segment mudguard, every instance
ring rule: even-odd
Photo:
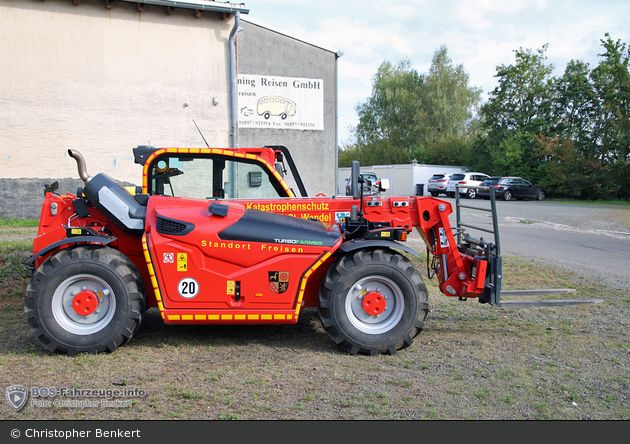
[[[360,249],[367,248],[382,247],[394,249],[403,251],[407,253],[411,254],[416,257],[420,257],[419,253],[412,249],[395,241],[375,240],[350,240],[350,241],[343,242],[339,248],[340,251],[347,252],[354,251]]]

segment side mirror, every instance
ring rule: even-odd
[[[380,191],[385,191],[390,188],[389,180],[388,178],[381,178],[380,181]]]
[[[45,184],[44,187],[45,187],[44,192],[44,197],[47,193],[51,192],[55,192],[59,187],[58,181],[56,181],[51,184]]]

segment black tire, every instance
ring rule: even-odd
[[[351,354],[395,354],[397,350],[407,347],[412,344],[414,337],[422,331],[425,319],[429,311],[427,290],[419,271],[408,259],[401,254],[389,249],[365,249],[348,253],[339,257],[327,272],[320,286],[318,311],[321,322],[328,336],[345,351]],[[371,309],[381,314],[370,314],[365,306],[372,302],[374,303]]]
[[[430,194],[432,195],[430,196],[437,197],[439,196],[439,193],[435,192],[431,192]]]
[[[546,196],[545,192],[541,190],[537,195],[536,199],[539,201],[541,201],[545,200]]]
[[[503,198],[505,201],[509,201],[512,200],[512,196],[513,196],[511,191],[509,190],[505,190]]]
[[[455,197],[455,193],[449,192],[445,194],[447,195],[447,197],[453,198]]]
[[[271,117],[271,113],[269,112],[265,112],[263,115],[263,117],[267,120]]]
[[[73,248],[63,249],[50,257],[33,273],[28,285],[24,304],[25,314],[32,333],[51,352],[73,356],[79,353],[91,353],[112,352],[129,341],[140,326],[146,307],[146,296],[143,281],[135,265],[120,252],[111,248],[93,245],[84,245]],[[80,314],[80,304],[85,306],[86,317]]]
[[[466,194],[469,199],[474,199],[478,196],[477,195],[476,189],[468,189]]]

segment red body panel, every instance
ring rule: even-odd
[[[306,283],[305,273],[317,265],[320,258],[336,249],[341,243],[341,238],[332,246],[293,245],[264,242],[220,239],[219,234],[244,216],[245,208],[239,204],[228,205],[229,211],[226,217],[213,215],[208,210],[208,201],[155,196],[150,201],[147,211],[147,245],[151,262],[156,274],[166,322],[181,320],[182,310],[189,310],[195,321],[219,321],[222,315],[232,315],[231,320],[246,321],[248,316],[258,320],[253,315],[270,315],[269,320],[279,319],[296,322],[304,293],[302,282]],[[194,223],[195,229],[184,236],[159,233],[156,227],[156,216]],[[234,318],[239,312],[246,317]],[[190,289],[191,282],[194,288],[194,295]],[[176,316],[169,315],[175,309]]]

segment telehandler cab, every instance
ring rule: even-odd
[[[84,186],[74,194],[58,195],[55,184],[47,186],[32,257],[25,263],[32,271],[25,298],[25,314],[33,335],[51,352],[66,354],[112,352],[129,341],[140,326],[145,309],[156,306],[166,324],[296,324],[303,307],[316,307],[325,332],[342,349],[352,354],[393,353],[412,344],[413,339],[422,329],[429,310],[427,290],[421,275],[405,254],[419,256],[405,244],[408,234],[416,228],[426,245],[430,275],[437,276],[441,293],[464,300],[471,297],[495,306],[501,302],[501,259],[496,228],[496,210],[492,206],[496,243],[466,236],[458,226],[456,242],[448,217],[452,212],[451,203],[430,197],[384,197],[380,193],[364,196],[357,162],[352,163],[353,196],[308,196],[290,154],[284,146],[238,149],[137,147],[134,151],[136,162],[143,165],[142,188],[131,192],[103,173],[89,176],[83,156],[75,150],[67,151],[76,161]],[[285,160],[289,167],[298,197],[288,181]]]

